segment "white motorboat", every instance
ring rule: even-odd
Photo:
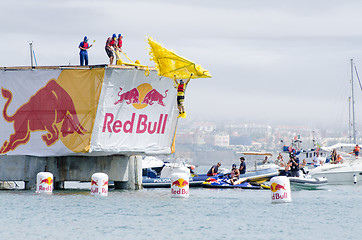
[[[328,163],[310,170],[309,175],[313,177],[324,177],[328,179],[328,184],[360,184],[362,181],[362,162],[360,158],[356,160],[352,160],[337,164],[332,164]]]
[[[303,175],[300,177],[288,177],[289,180],[291,185],[292,189],[296,190],[301,189],[306,189],[310,190],[317,189],[326,185],[328,182],[327,178],[323,177],[312,177],[309,175]]]

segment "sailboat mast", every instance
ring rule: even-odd
[[[356,138],[355,121],[355,115],[354,106],[355,102],[354,99],[354,95],[353,78],[353,59],[351,59],[351,86],[352,102],[352,123],[353,129],[352,127],[353,135],[354,144],[357,144]]]
[[[348,131],[348,137],[349,141],[347,142],[352,143],[352,136],[351,125],[352,127],[351,120],[351,96],[348,97],[349,109],[349,116]]]
[[[35,66],[33,64],[33,44],[32,46],[33,42],[31,41],[27,42],[29,43],[30,49],[31,64],[31,67]]]

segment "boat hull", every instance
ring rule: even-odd
[[[358,163],[356,164],[330,164],[322,166],[316,168],[311,170],[309,173],[310,176],[315,177],[324,177],[328,179],[328,184],[335,185],[362,184],[362,165]]]
[[[218,180],[218,181],[207,183],[209,182],[204,182],[202,185],[202,187],[207,188],[230,188],[235,189],[233,188],[250,189],[259,189],[263,188],[259,185],[254,185],[249,182],[245,182],[238,184],[233,185],[223,180]]]
[[[142,181],[143,181],[143,187],[146,188],[171,188],[171,178],[150,178],[144,177]],[[210,178],[210,176],[205,175],[207,174],[204,174],[200,175],[192,177],[189,178],[189,187],[200,187],[203,182],[208,178]]]
[[[292,188],[295,189],[317,189],[326,185],[327,185],[328,181],[327,178],[323,177],[312,178],[296,177],[288,177],[289,180]]]

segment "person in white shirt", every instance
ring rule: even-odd
[[[313,161],[313,165],[316,167],[320,166],[322,164],[321,161],[322,161],[320,157],[319,156],[319,151],[318,153],[317,151],[316,156],[314,156]]]

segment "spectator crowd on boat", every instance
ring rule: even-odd
[[[299,152],[293,148],[289,148],[289,159],[285,161],[282,153],[279,153],[274,163],[270,159],[267,155],[262,161],[261,165],[274,164],[279,167],[281,175],[291,176],[298,177],[302,174],[307,174],[309,169],[317,167],[322,166],[326,163],[333,164],[341,164],[345,161],[341,154],[337,153],[337,149],[333,149],[328,157],[322,157],[322,154],[318,148],[314,151],[314,156],[309,164],[306,159],[301,160],[298,156]],[[228,175],[230,178],[232,183],[240,177],[240,175],[245,174],[246,170],[246,165],[244,157],[240,157],[240,165],[238,169],[235,163],[232,166],[230,172]],[[211,167],[207,174],[209,176],[214,176],[218,174],[219,167],[221,166],[221,162],[219,162]],[[349,153],[353,155],[358,159],[360,149],[357,144],[353,151]]]

